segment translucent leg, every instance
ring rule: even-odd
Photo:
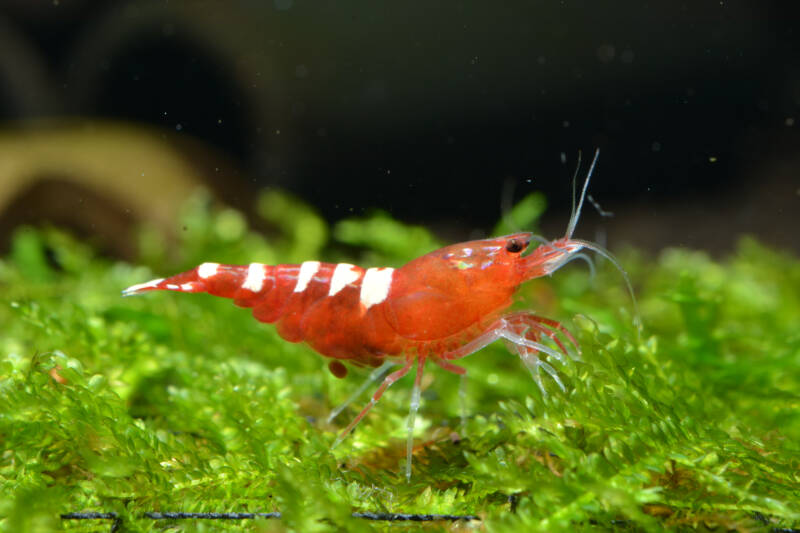
[[[416,416],[420,405],[421,391],[421,382],[425,361],[425,357],[418,357],[416,374],[412,392],[412,396],[407,424],[407,445],[406,478],[410,481],[412,468],[413,436]]]
[[[557,335],[559,333],[566,337],[575,348],[577,353],[580,354],[580,348],[574,336],[564,327],[557,321],[538,316],[528,312],[517,312],[504,317],[505,321],[509,324],[535,329],[541,333],[547,336],[556,343],[563,352],[568,355],[568,351]]]
[[[539,371],[539,359],[534,356],[534,358],[529,358],[525,347],[517,346],[517,351],[523,363],[530,373],[534,381],[540,390],[543,396],[547,397],[547,393],[541,378]]]
[[[567,352],[566,348],[559,342],[556,333],[561,333],[570,341],[575,348],[577,353],[580,354],[580,348],[574,336],[562,325],[557,321],[529,314],[526,317],[527,320],[548,326],[550,330],[543,329],[542,331],[552,339],[557,342],[563,351]]]
[[[451,363],[443,359],[437,358],[431,359],[439,366],[445,370],[460,375],[459,392],[459,399],[460,413],[461,429],[464,433],[466,426],[466,394],[467,370],[460,366]]]
[[[573,336],[558,322],[538,316],[528,312],[520,312],[510,314],[501,318],[487,328],[486,332],[457,349],[443,354],[438,358],[444,361],[459,359],[472,354],[502,337],[516,344],[528,344],[531,348],[544,352],[565,363],[569,353],[561,340],[557,338],[557,333],[562,333],[575,347],[579,354],[579,346]],[[558,352],[547,346],[532,340],[526,340],[521,336],[526,328],[531,328],[551,339],[564,354]]]
[[[567,364],[567,360],[564,355],[564,354],[546,345],[509,330],[501,330],[501,336],[518,346],[523,346],[531,349],[535,352],[540,352],[549,355],[563,364]]]
[[[467,370],[464,368],[437,357],[434,357],[432,360],[439,366],[445,370],[462,376],[466,374]]]
[[[459,407],[460,413],[461,431],[466,437],[466,389],[467,377],[466,372],[460,376],[459,391]]]
[[[557,322],[527,313],[520,313],[506,318],[509,324],[506,332],[503,336],[512,343],[514,349],[530,372],[535,382],[544,396],[548,395],[540,375],[540,369],[544,370],[556,383],[562,391],[566,390],[564,385],[557,372],[549,363],[539,358],[537,352],[549,355],[563,364],[567,363],[566,356],[570,355],[555,333],[563,332],[577,348],[577,344],[572,336]],[[556,351],[540,342],[542,335],[546,336],[560,348],[560,352]]]
[[[387,362],[382,365],[371,372],[366,380],[348,397],[346,401],[331,411],[327,419],[328,423],[332,422],[342,411],[354,401],[374,382],[384,375],[396,363]]]
[[[550,376],[556,383],[562,391],[567,391],[557,372],[550,364],[544,361],[539,360],[538,363],[540,368],[546,371]]]
[[[548,363],[538,358],[534,353],[530,353],[528,348],[524,346],[518,346],[517,351],[523,363],[529,371],[540,390],[543,396],[547,397],[547,392],[538,369],[544,369],[553,379],[562,391],[566,390],[564,385],[555,369]]]
[[[440,358],[443,362],[462,358],[472,354],[487,346],[502,337],[501,331],[506,325],[504,319],[500,319],[489,327],[486,332],[455,350],[441,355]]]
[[[355,418],[340,434],[334,442],[331,448],[335,448],[357,425],[361,420],[378,401],[381,397],[385,390],[395,382],[407,374],[413,364],[413,359],[408,359],[402,368],[388,375],[373,395],[369,402]]]
[[[540,373],[540,369],[544,370],[563,391],[565,387],[557,372],[548,362],[541,359],[538,354],[544,354],[565,365],[569,363],[569,359],[580,354],[579,345],[569,331],[556,321],[537,316],[528,312],[517,312],[504,316],[488,327],[484,333],[456,350],[441,355],[434,361],[445,369],[451,369],[441,363],[467,356],[501,338],[506,340],[512,352],[516,352],[530,373],[543,395],[547,395]],[[577,355],[572,355],[560,338],[559,333],[567,338],[575,348]],[[541,342],[543,336],[547,337],[556,347],[550,346]]]

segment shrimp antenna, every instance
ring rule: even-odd
[[[579,239],[571,239],[571,242],[578,244],[597,253],[611,262],[620,273],[624,280],[632,301],[634,310],[634,324],[638,334],[640,334],[642,326],[638,305],[629,276],[617,259],[607,250],[601,246],[592,242]]]
[[[579,173],[581,165],[582,159],[582,150],[579,149],[578,151],[576,167],[572,177],[571,184],[571,209],[570,224],[575,216],[576,210],[576,189],[577,177]]]
[[[599,157],[599,148],[595,150],[595,154],[587,174],[581,193],[579,202],[576,210],[575,201],[575,181],[580,167],[581,155],[579,150],[578,163],[573,181],[573,199],[572,212],[566,234],[566,238],[571,238],[579,219],[590,180]]]

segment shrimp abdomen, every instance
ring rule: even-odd
[[[274,323],[280,336],[290,342],[306,341],[319,352],[327,356],[372,365],[385,354],[394,354],[400,350],[395,334],[385,321],[383,307],[391,281],[392,269],[372,269],[374,274],[365,279],[367,271],[360,267],[348,264],[333,264],[311,261],[298,265],[280,265],[272,266],[255,263],[248,265],[223,265],[215,263],[205,263],[193,269],[165,279],[158,279],[131,287],[122,292],[126,296],[154,290],[167,290],[180,292],[205,293],[233,299],[236,305],[252,309],[254,317],[261,322]]]

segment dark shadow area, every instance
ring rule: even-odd
[[[219,65],[204,51],[176,35],[166,38],[159,31],[138,36],[113,56],[95,89],[96,96],[90,113],[96,117],[115,118],[150,124],[204,141],[240,160],[247,160],[253,147],[241,97],[232,82],[231,65]]]
[[[245,198],[263,187],[282,186],[301,196],[332,222],[379,207],[406,221],[425,224],[454,240],[488,232],[500,216],[504,183],[514,182],[516,199],[536,189],[546,192],[550,205],[547,218],[566,219],[570,203],[569,183],[579,151],[602,150],[591,192],[603,206],[614,206],[621,227],[648,227],[655,236],[667,213],[701,204],[707,220],[690,221],[726,232],[727,211],[715,199],[724,194],[740,194],[730,202],[753,214],[752,225],[742,224],[740,230],[768,238],[761,228],[800,224],[798,216],[751,204],[761,183],[770,183],[785,197],[800,171],[794,155],[800,93],[796,5],[785,3],[644,4],[628,0],[610,7],[597,4],[489,4],[433,5],[421,2],[391,5],[220,2],[175,5],[141,0],[124,3],[86,0],[61,9],[16,2],[0,8],[0,12],[39,52],[50,69],[53,102],[43,107],[73,114],[156,125],[165,136],[195,138],[229,155],[240,171],[213,182],[216,191],[229,187]],[[704,240],[642,238],[624,232],[608,235],[611,243],[627,241],[654,249],[682,242],[693,245]],[[26,118],[9,96],[0,93],[2,116]],[[795,169],[772,177],[763,173],[788,164]],[[201,170],[204,176],[216,176],[215,166]]]

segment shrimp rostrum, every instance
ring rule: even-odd
[[[330,360],[329,367],[334,376],[343,377],[347,372],[343,362],[375,368],[370,379],[379,379],[393,366],[398,367],[384,378],[366,406],[340,434],[334,445],[349,433],[379,400],[386,389],[415,368],[415,375],[408,425],[406,475],[410,477],[413,427],[420,400],[420,386],[425,365],[429,361],[450,372],[463,375],[465,369],[453,363],[503,338],[530,372],[544,395],[543,370],[561,389],[565,388],[552,362],[562,365],[579,349],[575,338],[558,322],[527,311],[508,312],[516,291],[525,281],[551,274],[575,258],[586,258],[581,251],[591,249],[612,261],[627,279],[623,270],[609,252],[594,243],[572,238],[596,160],[595,156],[584,184],[577,207],[575,203],[565,236],[551,242],[526,232],[450,245],[415,259],[399,268],[362,268],[346,263],[334,264],[310,261],[297,265],[224,265],[210,262],[174,276],[135,285],[122,292],[125,296],[156,290],[211,294],[233,299],[236,305],[251,308],[256,320],[275,324],[280,336],[290,342],[304,342]],[[539,246],[526,253],[534,242]]]

